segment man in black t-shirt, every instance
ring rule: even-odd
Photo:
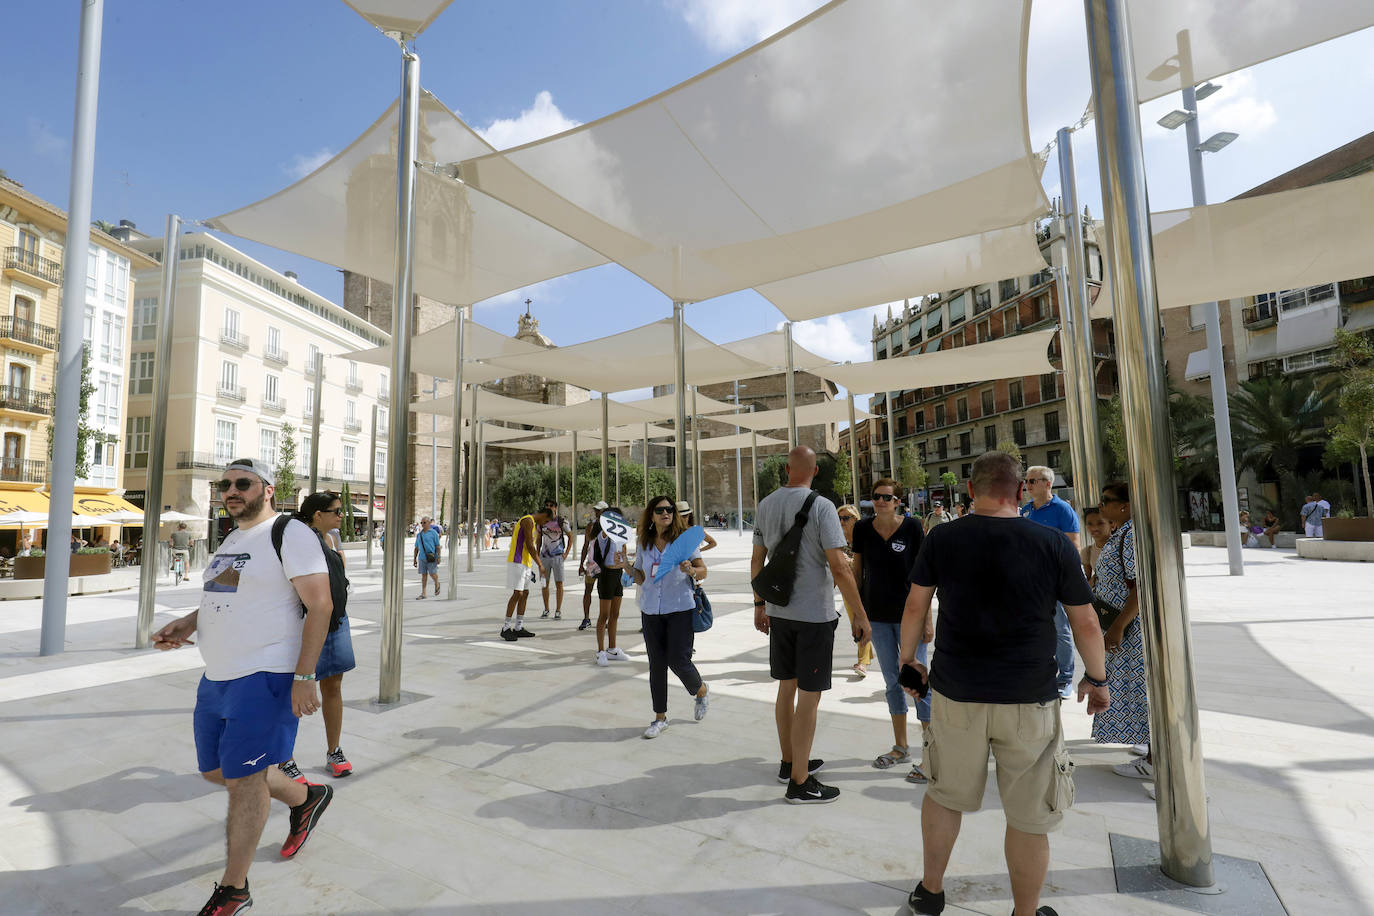
[[[1054,916],[1054,909],[1037,905],[1049,863],[1048,832],[1057,828],[1073,798],[1072,763],[1064,747],[1056,679],[1055,601],[1063,603],[1086,671],[1077,691],[1091,715],[1109,707],[1103,639],[1077,552],[1061,533],[1018,516],[1022,485],[1019,461],[1002,452],[984,453],[974,464],[969,488],[974,510],[957,524],[940,525],[928,533],[914,565],[902,626],[901,659],[921,672],[932,692],[931,723],[925,734],[925,769],[929,782],[922,808],[924,875],[908,899],[914,913],[939,914],[944,908],[943,877],[965,812],[978,811],[984,793],[989,749],[996,760],[998,785],[1007,822],[1005,848],[1015,905],[1014,916]],[[937,589],[940,607],[935,634],[935,655],[929,673],[914,658]]]

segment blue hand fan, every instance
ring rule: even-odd
[[[654,579],[656,583],[661,581],[669,570],[676,568],[684,561],[690,559],[692,554],[698,549],[705,539],[705,532],[703,527],[698,525],[690,527],[669,544],[661,557],[657,574]]]

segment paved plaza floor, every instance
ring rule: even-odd
[[[844,792],[836,804],[811,808],[782,803],[765,639],[752,629],[746,540],[716,531],[721,547],[706,555],[717,623],[698,639],[697,661],[713,692],[708,718],[693,722],[690,699],[670,677],[670,728],[655,741],[639,737],[652,716],[633,594],[626,595],[621,641],[632,661],[595,668],[593,632],[579,632],[581,589],[566,596],[563,621],[528,619],[538,638],[508,644],[498,638],[505,551],[485,554],[454,597],[417,602],[414,574],[408,568],[403,687],[412,701],[381,712],[370,704],[378,685],[380,567],[363,571],[362,553],[349,553],[355,589],[350,605],[359,669],[345,678],[344,748],[355,766],[307,847],[291,862],[277,856],[288,818],[275,804],[250,878],[259,913],[278,914],[896,914],[919,875],[921,787],[904,782],[905,767],[880,772],[869,764],[891,739],[880,675],[852,678],[853,643],[837,639],[834,688],[823,700],[814,754],[827,760],[823,778]],[[196,775],[190,716],[201,663],[195,648],[166,653],[132,650],[136,597],[132,592],[70,600],[66,654],[38,659],[39,602],[0,602],[0,913],[195,913],[222,869],[226,795]],[[1292,551],[1247,551],[1248,576],[1229,578],[1223,548],[1186,550],[1214,850],[1260,862],[1290,914],[1368,914],[1374,910],[1374,571],[1368,564],[1299,560]],[[1052,868],[1043,900],[1064,915],[1183,913],[1170,905],[1117,894],[1108,833],[1157,839],[1156,811],[1142,784],[1111,773],[1126,752],[1092,744],[1083,707],[1064,707],[1065,730],[1077,763],[1077,803],[1052,839]],[[996,784],[990,780],[984,811],[966,817],[946,883],[949,913],[1010,913]],[[324,781],[324,738],[318,714],[301,726],[296,756],[312,781]],[[158,626],[197,604],[194,586],[159,592]]]

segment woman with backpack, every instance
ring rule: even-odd
[[[343,715],[342,676],[356,666],[346,608],[338,606],[347,595],[347,580],[338,532],[344,510],[338,493],[322,492],[309,495],[302,500],[295,517],[304,522],[318,534],[330,570],[331,594],[336,604],[330,626],[317,663],[316,678],[321,694],[321,708],[326,734],[326,767],[333,777],[347,777],[354,769],[341,750],[340,741]],[[284,773],[298,782],[305,783],[305,778],[293,758],[278,766]],[[340,578],[342,582],[341,589],[336,583]]]
[[[669,547],[686,529],[674,500],[667,496],[661,496],[648,502],[638,532],[638,550],[630,573],[640,590],[641,617],[648,661],[651,698],[655,718],[643,734],[644,738],[656,738],[667,726],[667,672],[671,668],[689,694],[695,698],[694,718],[699,721],[705,717],[709,703],[708,689],[691,659],[694,640],[693,619],[696,606],[694,588],[696,583],[706,578],[707,570],[698,549],[655,582],[661,560]]]

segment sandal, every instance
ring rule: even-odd
[[[867,671],[866,666],[861,663],[857,663],[852,666],[852,669],[857,676],[862,679],[862,678],[866,677]]]
[[[911,760],[908,749],[894,745],[891,751],[884,753],[875,758],[872,765],[876,768],[881,769],[887,769],[899,764],[908,762]]]
[[[910,771],[905,778],[908,782],[915,784],[926,784],[928,780],[926,776],[922,771],[919,765],[913,765]]]

